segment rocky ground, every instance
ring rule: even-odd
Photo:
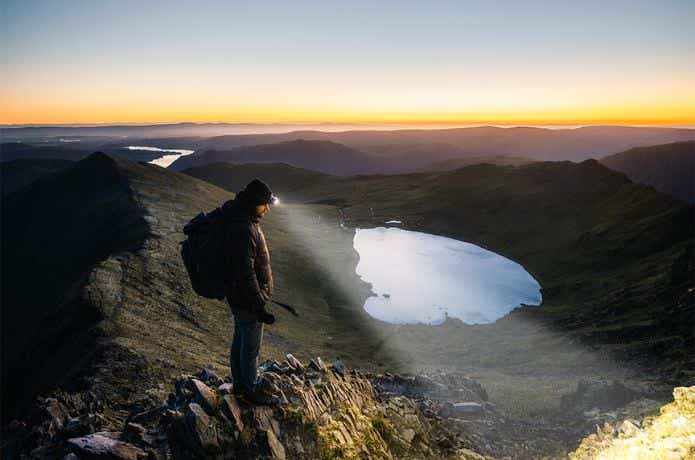
[[[596,433],[585,438],[575,452],[569,455],[572,460],[602,459],[623,460],[660,459],[695,459],[695,387],[678,387],[673,390],[673,402],[661,408],[658,415],[645,417],[641,420],[626,418],[621,423],[607,424],[597,428]]]
[[[339,360],[327,366],[320,358],[311,359],[307,366],[289,353],[283,362],[269,360],[261,365],[263,386],[280,396],[278,403],[271,406],[254,405],[232,394],[232,385],[207,368],[194,375],[180,375],[166,401],[133,407],[127,411],[109,408],[92,393],[54,393],[51,397],[38,399],[32,411],[25,419],[12,421],[3,437],[2,458],[133,459],[271,458],[276,459],[362,458],[391,458],[402,459],[565,458],[574,438],[592,424],[615,422],[639,424],[635,419],[658,408],[659,402],[645,398],[645,388],[629,388],[618,382],[582,382],[576,392],[563,399],[565,419],[525,421],[504,416],[489,400],[485,389],[477,382],[460,373],[422,375],[365,373],[347,369]],[[597,449],[595,436],[582,444],[582,449]],[[605,444],[607,437],[605,429],[599,439]],[[583,453],[575,458],[592,458],[590,454]]]

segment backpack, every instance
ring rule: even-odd
[[[183,232],[186,236],[185,240],[181,242],[181,256],[187,271],[194,291],[202,297],[221,300],[225,298],[226,288],[227,263],[224,250],[225,234],[227,227],[222,209],[218,208],[206,214],[202,212],[197,215],[185,225]]]

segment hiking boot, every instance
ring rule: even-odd
[[[253,391],[248,391],[244,392],[241,396],[247,401],[254,404],[259,405],[275,405],[279,403],[279,398],[272,394],[262,391],[258,389],[254,389]]]

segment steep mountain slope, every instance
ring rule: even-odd
[[[635,182],[651,185],[658,190],[690,203],[695,203],[695,141],[686,141],[631,149],[624,152],[608,156],[599,161],[610,168],[624,173]]]
[[[73,390],[93,390],[115,408],[155,394],[157,399],[167,396],[154,383],[174,378],[180,370],[207,364],[219,369],[226,368],[232,329],[228,308],[221,302],[204,300],[193,293],[179,255],[183,224],[202,210],[210,210],[232,196],[227,192],[200,180],[147,164],[138,164],[102,154],[94,154],[66,170],[43,178],[3,200],[2,303],[3,376],[17,376],[3,379],[3,417],[9,417],[23,409],[36,393],[60,386]],[[301,305],[302,315],[298,319],[277,311],[279,324],[267,332],[264,351],[279,354],[288,347],[327,354],[332,346],[324,337],[343,335],[346,322],[334,321],[332,309],[344,304],[325,274],[312,270],[313,259],[293,238],[287,224],[287,211],[276,209],[266,223],[266,233],[271,241],[278,295]],[[353,295],[366,297],[366,288],[349,268],[356,263],[347,234],[315,236],[312,243],[330,248],[336,255],[338,272],[356,286]],[[310,339],[305,336],[317,323],[325,326]],[[353,356],[366,361],[359,349]],[[296,271],[296,265],[306,267],[306,271]]]
[[[45,174],[56,172],[64,169],[72,165],[73,161],[58,159],[21,159],[0,163],[0,182],[2,186],[2,196],[6,195],[27,186]]]
[[[251,146],[229,151],[218,151],[210,150],[200,153],[179,158],[169,167],[173,170],[179,171],[190,167],[219,162],[242,163],[267,163],[284,162],[298,167],[311,169],[330,174],[349,175],[369,170],[372,159],[366,155],[353,149],[333,142],[324,141],[295,140],[274,144]]]

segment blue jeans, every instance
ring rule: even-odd
[[[230,353],[230,365],[235,389],[241,389],[245,391],[252,391],[257,383],[258,361],[263,331],[263,323],[258,322],[255,318],[251,319],[247,319],[244,314],[235,314],[234,317],[235,328]]]

